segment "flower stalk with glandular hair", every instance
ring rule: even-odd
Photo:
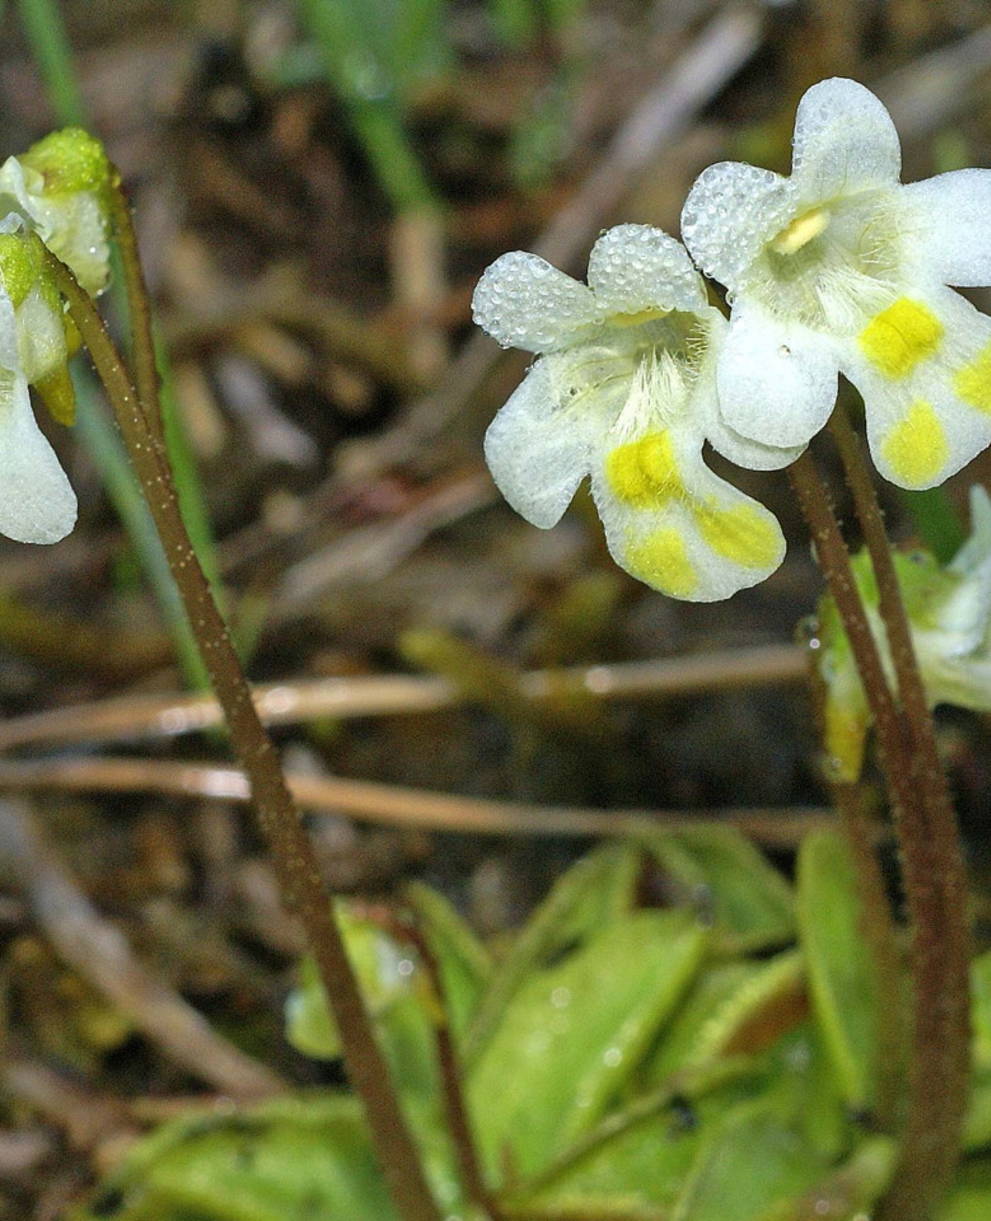
[[[162,435],[156,381],[145,375],[139,393],[90,297],[69,268],[35,237],[44,270],[66,300],[71,318],[90,354],[114,410],[125,444],[156,526],[214,689],[223,709],[232,744],[248,778],[258,819],[270,847],[285,906],[300,917],[340,1033],[348,1075],[365,1108],[367,1120],[398,1215],[406,1221],[440,1221],[440,1213],[425,1175],[419,1151],[402,1112],[322,880],[314,852],[284,778],[275,748],[259,717],[227,628],[185,529]],[[130,289],[143,294],[143,277],[133,267],[126,278]],[[150,343],[150,332],[139,323],[135,330],[135,344]],[[119,221],[127,212],[127,201],[121,197],[113,209]],[[139,320],[148,318],[146,299],[135,305]],[[124,257],[137,257],[136,244],[124,241]],[[147,371],[154,367],[150,350],[139,363]],[[110,190],[120,191],[118,174],[111,169]]]

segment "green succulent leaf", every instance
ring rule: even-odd
[[[557,966],[535,972],[517,991],[482,1054],[469,1073],[467,1093],[483,1157],[493,1179],[507,1166],[519,1177],[534,1174],[600,1119],[605,1109],[636,1070],[647,1046],[685,991],[699,967],[707,942],[707,933],[688,912],[640,912],[614,922]]]
[[[775,1101],[761,1099],[736,1106],[712,1129],[698,1157],[691,1176],[671,1215],[671,1221],[760,1221],[773,1216],[772,1210],[805,1193],[824,1177],[828,1167],[821,1151],[807,1141]]]
[[[543,1217],[602,1216],[642,1216],[667,1218],[686,1182],[711,1124],[733,1105],[753,1095],[758,1074],[752,1065],[739,1060],[680,1075],[676,1083],[651,1095],[641,1096],[622,1111],[613,1112],[592,1132],[539,1177],[531,1191],[512,1201],[524,1212],[531,1211]]]
[[[792,950],[763,963],[735,962],[720,964],[700,976],[659,1041],[645,1069],[645,1079],[659,1085],[673,1074],[734,1055],[756,1055],[772,1045],[781,1035],[793,1030],[806,1015],[804,965],[801,956]]]
[[[374,923],[351,914],[343,904],[336,907],[347,947],[387,1058],[402,1087],[404,1098],[433,1106],[439,1097],[435,1031],[437,1015],[429,983],[414,952],[400,944]],[[288,1041],[304,1054],[317,1059],[337,1059],[342,1054],[338,1032],[327,1006],[317,966],[307,957],[300,965],[300,985],[290,993],[286,1003],[286,1033]]]
[[[419,930],[424,937],[436,962],[448,1020],[456,1043],[462,1042],[492,974],[492,957],[447,900],[435,890],[414,882],[406,889],[405,898],[413,910]]]
[[[876,1040],[877,995],[871,964],[860,930],[861,910],[854,867],[845,842],[837,832],[822,830],[805,836],[798,860],[798,921],[806,962],[813,1013],[846,1101],[854,1109],[868,1110],[872,1100],[877,1051]]]
[[[897,1145],[891,1138],[879,1136],[866,1140],[846,1161],[798,1199],[781,1203],[765,1214],[760,1221],[819,1221],[823,1216],[840,1221],[857,1221],[865,1216],[887,1186],[895,1166]]]
[[[592,936],[633,910],[637,878],[642,865],[642,852],[637,846],[627,843],[610,843],[588,854],[559,879],[547,897],[534,913],[493,975],[489,987],[480,1002],[468,1032],[465,1054],[466,1065],[470,1065],[482,1052],[512,999],[531,973],[547,965],[567,950],[579,948]]]
[[[986,1221],[991,1214],[991,1158],[984,1157],[965,1160],[958,1171],[955,1183],[938,1215],[938,1221]]]
[[[700,826],[676,831],[660,831],[642,836],[643,843],[682,892],[682,901],[695,905],[701,913],[712,921],[723,949],[744,952],[787,943],[795,936],[794,896],[787,882],[763,857],[753,844],[730,826]]]
[[[358,1221],[388,1221],[395,1217],[355,1099],[333,1095],[281,1100],[240,1112],[191,1116],[166,1125],[134,1148],[120,1171],[107,1181],[74,1221],[275,1221],[336,1221],[344,1217]]]
[[[963,1141],[965,1149],[972,1151],[991,1145],[991,953],[984,953],[971,963],[971,999],[972,1051],[973,1071],[969,1103],[965,1124]]]

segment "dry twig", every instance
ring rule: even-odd
[[[610,700],[672,696],[744,687],[752,688],[805,681],[804,651],[798,646],[776,644],[633,662],[525,672],[519,677],[522,693],[535,701],[556,699],[572,690]],[[130,696],[27,715],[0,723],[0,751],[41,743],[102,742],[177,736],[220,726],[224,722],[216,699],[206,695],[158,694]],[[266,725],[294,724],[325,717],[347,719],[432,712],[452,708],[466,701],[454,682],[437,676],[371,675],[259,684],[253,688],[257,712]]]
[[[792,847],[812,828],[834,824],[833,812],[820,808],[791,807],[783,809],[737,808],[686,811],[614,810],[550,806],[462,796],[351,779],[316,777],[286,772],[287,782],[295,801],[303,808],[406,829],[494,835],[601,837],[633,834],[646,829],[676,829],[705,822],[729,823],[767,846]],[[249,802],[251,794],[244,773],[236,768],[205,763],[182,763],[132,758],[67,758],[20,762],[0,761],[0,788],[169,793],[183,796]]]

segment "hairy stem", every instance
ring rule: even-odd
[[[313,851],[285,782],[274,746],[259,719],[225,623],[215,603],[184,526],[159,428],[151,427],[139,395],[93,303],[68,268],[43,247],[45,262],[63,295],[104,386],[163,543],[219,702],[223,707],[232,742],[249,781],[261,828],[270,845],[284,901],[302,920],[341,1037],[348,1074],[365,1105],[367,1117],[397,1211],[407,1221],[441,1221],[423,1172],[418,1153],[405,1121],[321,879]]]
[[[811,531],[820,564],[844,624],[874,718],[880,759],[889,788],[893,818],[900,851],[912,942],[913,1027],[909,1058],[907,1117],[898,1167],[881,1215],[889,1221],[926,1221],[949,1181],[959,1153],[962,1089],[966,1089],[966,1072],[961,1073],[961,1036],[966,1057],[966,1011],[961,1021],[959,994],[967,995],[965,961],[962,981],[957,946],[961,935],[942,883],[934,874],[936,860],[929,838],[935,813],[930,803],[930,779],[922,783],[914,738],[891,693],[880,656],[853,577],[848,554],[826,487],[813,458],[806,452],[789,469],[792,484]],[[949,954],[944,952],[944,939],[950,940]]]
[[[156,437],[161,447],[165,447],[164,425],[159,407],[159,381],[156,361],[150,302],[148,294],[129,202],[126,197],[118,174],[115,169],[111,175],[109,202],[113,229],[120,255],[127,301],[132,348],[131,357],[138,400],[148,428]]]
[[[914,1016],[913,1094],[925,1090],[943,1110],[936,1126],[910,1109],[900,1168],[886,1213],[892,1219],[912,1216],[920,1193],[931,1202],[949,1183],[958,1155],[969,1077],[969,977],[970,941],[966,871],[949,789],[938,754],[932,722],[875,487],[861,442],[841,408],[834,413],[831,425],[875,575],[881,613],[911,749],[908,757],[909,773],[920,796],[917,814],[897,827],[908,908],[912,926],[912,953],[915,979]]]

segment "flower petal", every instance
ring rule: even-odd
[[[941,282],[962,287],[991,285],[991,169],[962,169],[907,185],[897,194],[904,211],[908,252]]]
[[[900,174],[901,156],[898,134],[886,109],[877,97],[858,82],[842,78],[832,78],[816,84],[803,95],[798,107],[794,133],[793,178],[803,197],[822,202],[834,194],[848,194],[867,187],[897,183]]]
[[[108,242],[106,217],[100,201],[94,193],[81,191],[57,198],[39,200],[38,206],[38,224],[41,235],[50,249],[70,267],[85,290],[95,297],[106,288],[110,271],[110,251]]]
[[[16,309],[16,324],[18,341],[19,365],[30,384],[34,384],[65,363],[68,357],[63,319],[43,297],[36,285]]]
[[[589,439],[591,421],[599,417],[561,405],[555,390],[551,358],[540,358],[492,421],[485,435],[485,457],[497,486],[511,506],[530,523],[542,528],[550,528],[559,521],[589,468]]]
[[[54,452],[35,422],[26,379],[18,372],[0,369],[0,533],[17,541],[32,543],[55,543],[68,534],[75,523],[77,511],[76,498]]]
[[[805,446],[781,447],[766,445],[742,435],[727,425],[722,416],[717,392],[716,375],[717,360],[729,325],[722,315],[716,314],[710,334],[710,354],[700,370],[694,386],[693,409],[707,440],[724,458],[746,469],[767,471],[781,469],[789,465],[800,455]]]
[[[578,332],[600,320],[600,312],[588,287],[555,268],[544,259],[522,251],[514,251],[503,255],[487,268],[475,289],[472,304],[474,321],[505,347],[515,347],[538,353],[556,350],[575,342]]]
[[[737,286],[765,244],[792,220],[795,203],[794,189],[788,180],[770,171],[739,162],[722,162],[708,167],[698,178],[690,190],[681,214],[681,230],[684,243],[702,270],[730,288]]]
[[[919,490],[936,486],[962,468],[991,443],[991,320],[950,288],[933,288],[895,301],[867,324],[856,339],[840,351],[840,370],[857,386],[865,401],[868,438],[874,462],[881,475],[898,486]]]
[[[765,445],[746,437],[727,426],[717,410],[712,415],[706,429],[706,439],[719,454],[737,466],[756,471],[769,471],[780,470],[790,465],[804,450],[805,446],[780,447]]]
[[[647,225],[625,224],[609,229],[595,243],[589,257],[588,281],[597,303],[607,315],[633,315],[652,309],[694,311],[705,307],[707,303],[703,284],[683,245],[659,229]]]
[[[784,448],[803,447],[827,421],[835,403],[837,388],[837,362],[830,343],[801,325],[780,322],[754,304],[741,302],[736,308],[717,364],[717,385],[721,419],[734,432],[769,447]]]
[[[701,460],[702,438],[693,421],[658,429],[607,446],[593,471],[592,489],[605,529],[608,546],[616,562],[636,578],[670,596],[696,602],[718,601],[761,581],[779,566],[786,547],[777,521],[768,510],[715,475]]]

